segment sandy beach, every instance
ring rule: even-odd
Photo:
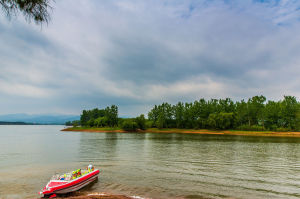
[[[197,130],[193,129],[165,129],[149,128],[151,129],[143,130],[139,130],[135,132],[144,133],[176,133],[193,134],[214,135],[212,134],[219,135],[228,135],[249,136],[264,136],[283,137],[300,137],[300,132],[285,132],[263,131],[247,131],[231,130],[227,130],[221,131],[223,130],[213,130],[201,129]],[[106,128],[94,128],[72,127],[68,127],[70,128],[65,128],[60,131],[64,131],[84,132],[97,133],[109,133],[107,132],[116,133],[131,133],[120,129]]]

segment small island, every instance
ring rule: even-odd
[[[203,134],[235,135],[258,136],[287,136],[300,137],[300,103],[292,96],[284,96],[283,100],[277,101],[266,101],[266,97],[262,96],[254,96],[246,101],[244,100],[234,102],[230,98],[222,99],[212,99],[208,100],[202,99],[189,103],[178,102],[175,106],[168,103],[163,103],[159,105],[155,105],[148,113],[147,120],[143,114],[134,118],[118,118],[118,107],[115,105],[101,109],[96,108],[91,110],[83,110],[80,120],[67,122],[66,125],[71,127],[63,129],[62,131],[100,132],[116,132],[123,133],[128,132],[151,133],[180,133]]]

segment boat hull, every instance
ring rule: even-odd
[[[69,182],[62,184],[57,183],[58,185],[48,187],[52,184],[56,182],[53,181],[50,181],[40,194],[43,194],[45,196],[49,196],[53,194],[64,194],[76,191],[86,186],[94,181],[98,178],[99,170],[96,170],[84,176],[78,178]]]

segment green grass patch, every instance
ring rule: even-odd
[[[101,128],[97,127],[71,127],[67,129],[70,130],[79,130],[77,131],[84,130],[95,130],[104,131],[108,131],[121,130],[121,128],[119,127],[99,127]]]

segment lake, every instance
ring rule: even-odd
[[[65,126],[0,126],[0,198],[39,198],[38,193],[54,173],[61,173],[79,168],[83,168],[91,163],[100,170],[99,182],[80,192],[104,192],[155,199],[182,198],[188,199],[217,198],[261,199],[268,198],[300,198],[300,138],[264,137],[254,137],[186,134],[132,133],[97,133],[63,132],[59,131]]]

